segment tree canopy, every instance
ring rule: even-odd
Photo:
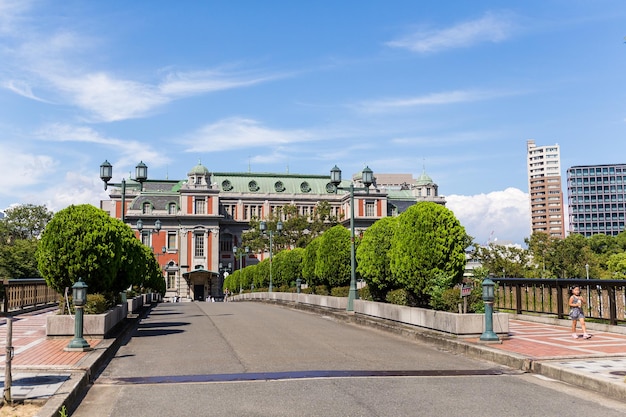
[[[397,217],[386,217],[377,221],[365,231],[356,252],[357,267],[357,271],[360,275],[367,283],[370,289],[370,292],[374,300],[383,300],[388,291],[399,288],[399,283],[393,276],[391,272],[389,254],[397,223]]]
[[[48,211],[46,207],[28,204],[14,207],[6,210],[5,217],[0,220],[0,278],[27,278],[40,277],[37,263],[36,254],[38,239],[45,227],[52,217],[52,212]]]
[[[350,231],[341,225],[337,225],[327,230],[321,235],[319,245],[317,249],[315,269],[315,275],[321,280],[321,284],[327,285],[329,287],[338,287],[350,284],[351,271],[350,248]]]
[[[158,291],[162,286],[155,281],[158,273],[160,281],[164,281],[162,274],[154,256],[149,249],[143,247],[130,228],[119,220],[111,217],[104,211],[87,204],[70,206],[54,215],[43,232],[37,253],[38,267],[49,286],[62,294],[65,288],[70,287],[80,278],[88,285],[90,293],[115,293],[134,285],[149,286]]]
[[[450,210],[438,204],[430,202],[421,202],[408,209],[398,217],[396,227],[399,232],[394,234],[389,253],[391,274],[395,277],[402,286],[411,292],[423,303],[428,302],[427,295],[431,287],[443,276],[448,277],[452,285],[462,281],[466,259],[465,250],[471,243],[471,237],[467,235],[464,228]]]

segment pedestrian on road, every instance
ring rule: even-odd
[[[592,336],[586,332],[586,328],[585,319],[582,307],[584,300],[580,295],[580,287],[577,286],[572,289],[572,294],[569,299],[570,312],[569,315],[572,321],[572,338],[579,339],[576,330],[577,322],[580,322],[583,333],[583,339],[588,339]]]

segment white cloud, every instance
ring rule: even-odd
[[[70,95],[75,104],[91,113],[99,121],[111,122],[144,116],[157,107],[169,101],[169,98],[161,94],[155,87],[137,82],[128,80],[116,79],[105,73],[93,73],[73,78],[59,77],[53,77],[56,87]]]
[[[76,126],[65,124],[57,123],[45,126],[37,131],[36,135],[40,140],[62,142],[91,143],[100,145],[113,150],[115,154],[120,154],[119,158],[115,163],[117,172],[126,172],[130,170],[134,170],[134,166],[141,160],[149,161],[156,166],[163,166],[170,162],[170,158],[162,152],[145,143],[134,140],[112,138],[101,135],[99,132],[90,127],[80,126]]]
[[[185,152],[213,152],[242,148],[277,146],[298,142],[314,140],[316,135],[304,130],[278,130],[269,128],[254,120],[237,117],[224,119],[204,127],[188,135],[182,140],[189,145]]]
[[[9,196],[14,194],[23,188],[39,183],[52,173],[56,167],[56,161],[50,156],[31,153],[24,153],[14,148],[9,150],[6,142],[2,144],[2,150],[0,150],[0,194]]]
[[[486,13],[482,18],[461,23],[447,28],[435,30],[420,30],[402,38],[388,42],[387,45],[391,47],[407,49],[414,52],[423,53],[437,52],[443,50],[455,48],[468,47],[475,44],[485,42],[500,42],[511,36],[514,27],[511,19],[509,15],[500,13]]]
[[[475,238],[475,242],[484,244],[491,238],[500,241],[508,241],[524,245],[524,239],[530,235],[530,208],[528,194],[516,188],[508,188],[503,191],[497,191],[486,194],[480,194],[471,196],[455,195],[446,196],[447,206],[455,215],[466,229],[466,232]]]
[[[0,33],[12,33],[16,31],[22,18],[23,13],[31,8],[31,1],[25,0],[0,0]]]
[[[27,195],[24,201],[34,202],[34,204],[45,204],[48,209],[55,212],[67,207],[70,205],[89,204],[99,207],[101,200],[108,199],[108,195],[104,190],[101,180],[95,176],[74,172],[67,172],[62,182],[33,195]]]
[[[91,120],[97,122],[110,122],[143,117],[151,114],[162,106],[177,99],[224,90],[247,87],[272,81],[289,75],[254,70],[242,71],[232,67],[227,70],[222,68],[196,71],[169,71],[155,80],[137,79],[121,76],[110,70],[89,67],[85,62],[95,62],[90,54],[97,52],[101,61],[106,62],[106,42],[63,27],[57,28],[45,33],[40,33],[37,26],[25,23],[19,30],[2,30],[3,26],[10,27],[22,10],[17,3],[0,1],[0,35],[5,34],[0,40],[7,41],[8,36],[13,36],[11,46],[0,47],[0,60],[4,62],[0,72],[0,86],[24,97],[40,101],[74,106],[86,112]],[[44,100],[41,96],[52,97]]]
[[[162,94],[169,96],[186,96],[250,86],[274,80],[286,76],[281,74],[265,75],[245,74],[236,72],[231,74],[220,71],[206,70],[208,71],[182,72],[174,72],[167,75],[165,79],[158,87]]]
[[[405,108],[411,108],[421,106],[443,105],[488,100],[518,93],[508,92],[472,90],[458,90],[456,91],[434,93],[421,96],[405,98],[397,98],[366,101],[359,103],[356,107],[361,110],[367,112],[380,112]]]
[[[30,85],[26,82],[22,81],[11,80],[4,83],[3,86],[13,92],[24,97],[37,101],[48,103],[48,101],[36,96],[33,92]]]

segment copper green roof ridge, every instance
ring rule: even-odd
[[[214,172],[211,174],[215,176],[248,177],[274,177],[297,178],[307,178],[326,179],[330,179],[330,175],[308,174],[277,173],[263,172],[264,173],[254,172]]]

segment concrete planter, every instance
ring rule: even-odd
[[[354,311],[357,313],[399,322],[435,330],[456,335],[463,337],[469,337],[480,336],[484,331],[484,314],[461,314],[420,308],[401,306],[391,304],[359,300],[355,300],[354,305]],[[494,313],[493,318],[493,331],[498,334],[502,334],[507,335],[509,331],[509,315],[506,313]]]
[[[128,312],[129,314],[138,312],[144,304],[144,297],[142,296],[137,296],[127,300]]]
[[[83,335],[87,340],[88,338],[101,339],[106,338],[111,331],[115,326],[126,318],[128,311],[128,304],[123,304],[115,307],[105,313],[96,315],[88,314],[84,315],[83,320]],[[75,327],[74,316],[66,315],[51,315],[47,317],[46,331],[46,335],[51,338],[70,337],[74,336]]]

